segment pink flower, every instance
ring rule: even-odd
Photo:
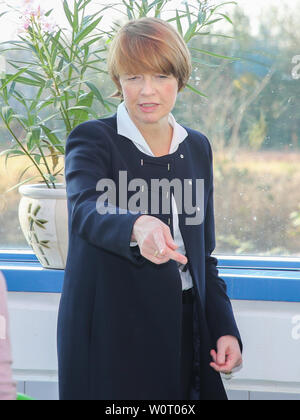
[[[24,30],[27,31],[30,25],[30,22],[29,21],[25,21],[24,26]]]
[[[56,32],[57,26],[51,18],[46,16],[46,12],[41,8],[40,4],[36,4],[35,0],[23,0],[24,9],[22,12],[22,27],[19,32],[29,31],[28,30],[31,24],[32,18],[38,24],[43,32],[50,33]]]

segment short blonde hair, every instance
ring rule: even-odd
[[[136,20],[132,20],[126,23],[117,33],[110,45],[109,49],[107,62],[109,75],[118,89],[109,97],[115,97],[123,99],[122,89],[119,79],[121,73],[135,74],[146,72],[156,72],[166,74],[173,74],[178,82],[178,92],[182,90],[186,85],[190,77],[192,71],[191,58],[189,50],[182,36],[168,23],[158,18],[150,17],[146,17]]]

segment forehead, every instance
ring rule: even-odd
[[[174,67],[166,58],[161,55],[155,56],[151,55],[151,50],[147,57],[145,51],[143,51],[143,56],[136,54],[133,58],[131,55],[127,57],[123,56],[119,58],[116,64],[116,72],[119,76],[123,75],[125,76],[129,75],[146,74],[172,74]],[[139,59],[136,58],[139,57]]]

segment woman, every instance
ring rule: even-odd
[[[12,379],[11,364],[11,352],[9,336],[8,331],[9,327],[8,322],[8,315],[6,297],[6,290],[5,279],[0,271],[0,400],[16,400],[16,388],[15,384]]]
[[[157,18],[144,18],[128,23],[121,28],[111,44],[108,59],[109,73],[118,90],[114,96],[123,100],[113,116],[81,124],[72,131],[66,145],[65,171],[69,217],[69,249],[58,323],[58,350],[60,399],[134,400],[227,399],[219,372],[228,372],[241,363],[242,344],[223,280],[218,277],[217,261],[211,254],[215,247],[213,196],[212,151],[208,139],[199,132],[178,124],[171,113],[178,93],[187,83],[191,73],[191,58],[183,39],[171,25]],[[187,198],[198,193],[194,184],[203,185],[201,198],[194,209],[194,217],[186,210]],[[157,182],[169,182],[169,191],[158,187]],[[159,204],[163,202],[169,204],[168,211]]]

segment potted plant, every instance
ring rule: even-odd
[[[92,0],[74,0],[71,8],[70,1],[61,0],[68,27],[60,29],[51,18],[52,10],[45,11],[33,0],[24,0],[24,9],[15,10],[22,16],[22,29],[18,35],[18,40],[0,43],[0,56],[15,54],[12,58],[6,58],[6,65],[11,69],[0,72],[0,116],[13,141],[13,147],[0,153],[7,159],[19,156],[25,156],[30,164],[22,173],[18,183],[6,192],[18,188],[22,197],[19,206],[19,219],[23,234],[44,268],[65,269],[68,246],[68,218],[63,159],[65,151],[65,141],[70,132],[79,124],[91,118],[100,118],[111,114],[117,105],[109,101],[97,86],[97,80],[103,74],[107,74],[105,63],[107,47],[114,35],[115,29],[108,31],[101,30],[101,23],[105,10],[114,8],[116,3],[102,5],[96,13],[86,14]],[[218,12],[219,7],[228,2],[213,6],[209,6],[207,1],[198,1],[198,6],[190,10],[188,3],[180,10],[175,10],[175,16],[167,21],[175,21],[177,28],[187,43],[196,35],[208,35],[205,29],[214,22],[224,19],[230,20],[227,16]],[[157,0],[152,2],[128,0],[120,3],[126,10],[125,14],[128,19],[136,19],[151,14],[160,18],[161,11],[170,0]],[[23,178],[29,168],[35,168],[37,174],[24,180]],[[187,18],[187,30],[184,35],[181,22],[183,18]],[[204,95],[195,88],[189,85],[187,87],[197,94]],[[199,50],[201,54],[217,55],[207,51]],[[217,19],[213,19],[215,13],[219,15]],[[17,53],[22,52],[21,60]],[[34,184],[26,184],[34,180]]]
[[[26,156],[30,164],[21,174],[19,183],[7,191],[18,188],[22,197],[19,206],[19,221],[26,239],[44,268],[65,269],[68,245],[68,226],[66,192],[64,180],[64,168],[62,160],[65,152],[65,139],[74,127],[92,117],[100,118],[93,106],[96,101],[101,104],[107,112],[112,112],[111,106],[116,106],[104,98],[94,82],[104,70],[100,70],[104,59],[99,56],[106,50],[106,44],[99,46],[105,34],[99,29],[104,10],[108,4],[92,15],[87,15],[86,10],[91,0],[79,0],[73,2],[73,10],[70,9],[68,2],[64,0],[62,4],[68,24],[68,28],[58,28],[51,18],[52,10],[45,12],[33,1],[25,1],[23,9],[16,11],[22,14],[22,28],[18,35],[18,40],[1,43],[0,54],[7,55],[7,51],[16,52],[14,58],[6,58],[6,65],[11,71],[2,71],[1,77],[0,96],[1,100],[0,115],[5,126],[13,140],[14,146],[0,153],[7,159],[19,156]],[[24,176],[30,168],[35,168],[38,174],[24,180]],[[17,54],[22,51],[22,63]],[[34,179],[37,183],[27,184]],[[93,33],[98,27],[98,33]]]

